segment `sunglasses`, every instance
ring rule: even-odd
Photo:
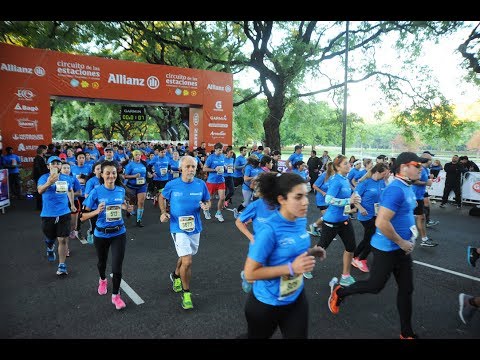
[[[422,167],[422,164],[418,162],[414,161],[409,161],[411,162],[406,163],[406,165],[410,165],[414,166],[419,169],[420,168]]]

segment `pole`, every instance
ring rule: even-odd
[[[346,34],[345,41],[346,45],[345,58],[345,62],[344,85],[344,100],[343,115],[342,138],[342,149],[341,153],[345,155],[346,147],[346,136],[347,114],[347,96],[348,98],[347,90],[348,68],[348,63],[349,41],[349,20],[346,23]]]

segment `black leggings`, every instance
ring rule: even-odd
[[[308,303],[304,290],[292,304],[277,306],[266,304],[257,300],[252,291],[248,295],[245,307],[245,314],[248,325],[248,338],[253,339],[268,339],[273,335],[277,327],[280,328],[283,338],[288,339],[306,339],[308,336]]]
[[[112,284],[113,282],[112,294],[118,294],[122,276],[122,267],[126,245],[126,233],[124,233],[111,238],[94,237],[94,244],[96,249],[98,260],[97,267],[99,272],[100,278],[105,279],[106,277],[106,268],[109,248],[112,247],[112,269],[113,277]]]
[[[364,281],[358,281],[347,287],[342,288],[337,291],[338,296],[342,299],[348,296],[355,294],[369,293],[376,294],[380,292],[385,286],[393,272],[398,287],[397,298],[397,308],[399,313],[401,325],[401,334],[404,336],[412,336],[413,332],[411,323],[412,311],[413,277],[413,264],[411,256],[406,254],[402,249],[387,252],[372,248],[373,256],[373,262],[370,268],[369,278]]]
[[[376,230],[375,222],[376,218],[375,215],[373,218],[365,221],[360,221],[364,229],[364,235],[362,240],[357,246],[354,252],[354,257],[358,257],[359,260],[365,260],[368,256],[371,251],[370,241]]]
[[[233,179],[233,177],[229,176],[231,177],[225,177],[226,192],[225,201],[228,201],[233,197],[235,189]]]
[[[349,219],[344,222],[338,223],[331,223],[324,221],[322,225],[322,230],[320,239],[317,244],[325,249],[327,249],[337,234],[339,235],[345,247],[345,251],[350,252],[354,252],[356,244],[355,241],[355,235],[353,227]]]

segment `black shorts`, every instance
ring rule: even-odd
[[[417,201],[417,206],[414,210],[414,215],[423,215],[424,213],[424,203],[423,199],[419,200],[415,200]]]
[[[42,230],[45,236],[50,240],[54,240],[58,237],[68,237],[70,233],[71,215],[72,214],[68,213],[57,217],[42,217]]]
[[[153,184],[154,194],[158,192],[160,190],[164,188],[168,182],[169,181],[157,180],[153,180]]]
[[[324,206],[317,206],[318,209],[320,209],[320,211],[325,210],[329,207],[326,205],[322,205]]]

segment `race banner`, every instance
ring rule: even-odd
[[[205,140],[209,151],[217,141],[227,146],[232,144],[233,84],[233,74],[202,70],[166,66],[80,55],[67,54],[55,51],[22,47],[0,43],[0,101],[3,105],[0,111],[0,127],[2,131],[4,146],[12,146],[21,159],[25,167],[32,167],[38,145],[43,144],[48,145],[52,140],[50,99],[61,98],[107,100],[122,103],[130,101],[145,104],[168,104],[174,106],[190,107],[191,113],[188,126],[191,147],[197,147],[192,142],[195,136],[198,144]],[[143,121],[145,114],[123,113],[123,120],[134,121]],[[202,128],[191,124],[195,120],[206,119],[200,123]],[[179,129],[169,129],[174,134]],[[194,120],[193,114],[197,114]]]

